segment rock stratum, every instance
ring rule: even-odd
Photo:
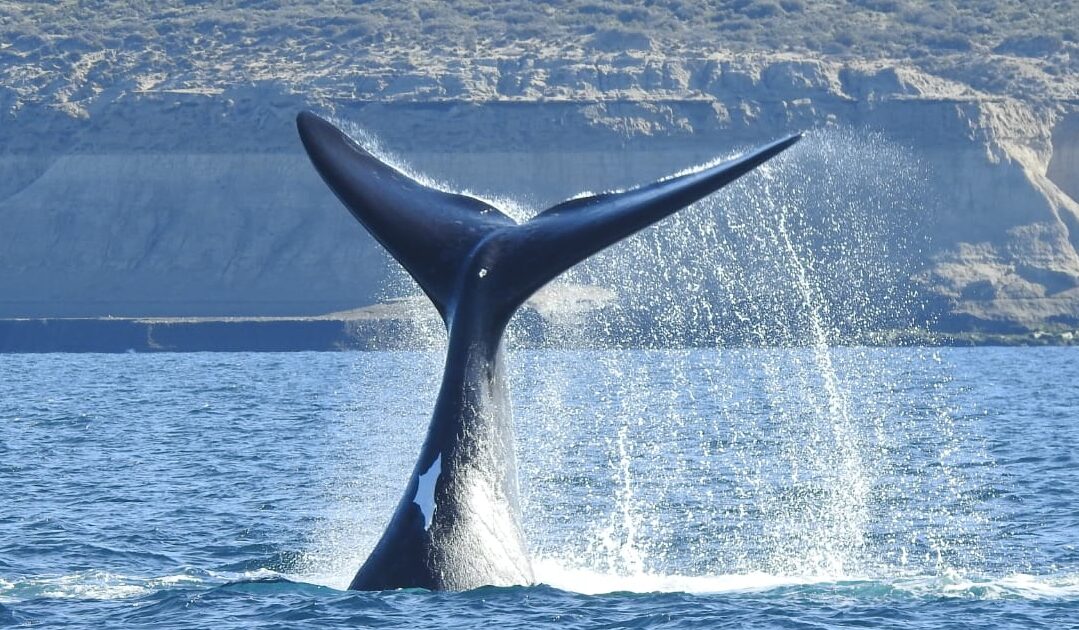
[[[907,60],[846,58],[802,52],[728,52],[606,36],[587,49],[525,41],[499,47],[433,50],[387,45],[350,57],[331,46],[216,44],[201,56],[191,52],[180,67],[162,51],[131,41],[107,42],[96,48],[48,41],[0,41],[0,318],[309,316],[355,308],[410,291],[390,261],[338,204],[308,164],[294,132],[294,113],[307,107],[335,117],[421,173],[459,189],[540,208],[580,192],[630,186],[784,134],[808,130],[807,145],[823,138],[837,152],[852,137],[871,158],[873,142],[898,148],[910,164],[899,186],[918,189],[916,221],[905,224],[921,235],[903,280],[918,294],[918,316],[941,330],[1025,331],[1079,326],[1079,80],[1075,71],[1048,73],[1040,59],[988,52],[975,69],[941,71]],[[886,165],[853,165],[863,180],[895,188]],[[818,164],[807,182],[846,177]],[[1054,51],[1058,63],[1076,50]],[[871,185],[850,195],[873,196]]]

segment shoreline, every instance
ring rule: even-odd
[[[32,318],[0,319],[0,353],[105,353],[367,351],[422,350],[437,347],[442,331],[438,320],[319,316],[314,317],[138,318]],[[845,338],[834,343],[834,347],[972,347],[987,346],[1030,347],[1079,345],[1079,334],[1072,331],[1053,332],[1035,331],[1022,333],[942,332],[924,329],[877,331]],[[687,338],[663,345],[637,338],[628,330],[625,339],[590,338],[578,347],[594,349],[638,348],[643,349],[714,347],[800,347],[789,344],[762,345]],[[566,344],[556,333],[543,326],[525,325],[513,335],[511,346],[525,348],[561,348]]]

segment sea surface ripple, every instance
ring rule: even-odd
[[[646,351],[516,351],[511,353],[524,519],[541,585],[447,593],[416,591],[357,593],[342,590],[381,531],[413,463],[438,384],[439,352],[247,354],[4,355],[0,364],[0,626],[113,627],[560,627],[982,628],[1079,626],[1079,352],[1073,348],[827,349],[786,348]]]

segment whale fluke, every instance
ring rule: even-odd
[[[731,160],[622,192],[612,192],[572,199],[549,208],[505,235],[511,246],[507,248],[506,263],[514,267],[507,274],[513,282],[511,303],[514,309],[550,281],[579,262],[720,189],[796,143],[802,136],[793,135]]]
[[[500,342],[511,315],[533,293],[573,265],[718,190],[793,145],[801,136],[793,135],[731,160],[629,190],[572,199],[557,205],[520,224],[485,201],[428,187],[374,157],[332,124],[305,111],[297,116],[298,131],[314,166],[343,204],[415,279],[437,307],[450,335],[443,378],[428,432],[407,487],[383,535],[351,583],[351,589],[376,590],[412,587],[458,590],[484,586],[532,583],[532,568],[519,522],[512,418]]]

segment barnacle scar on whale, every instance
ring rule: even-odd
[[[382,590],[417,587],[435,590],[463,590],[486,585],[531,584],[533,573],[519,521],[513,427],[501,341],[510,317],[533,293],[573,265],[718,190],[793,145],[801,136],[789,136],[739,157],[622,192],[579,197],[553,206],[521,224],[484,201],[427,187],[377,159],[333,125],[312,113],[302,112],[297,120],[300,137],[317,171],[351,213],[411,275],[434,304],[448,329],[449,341],[443,379],[425,440],[404,494],[379,541],[350,584],[352,590]]]

